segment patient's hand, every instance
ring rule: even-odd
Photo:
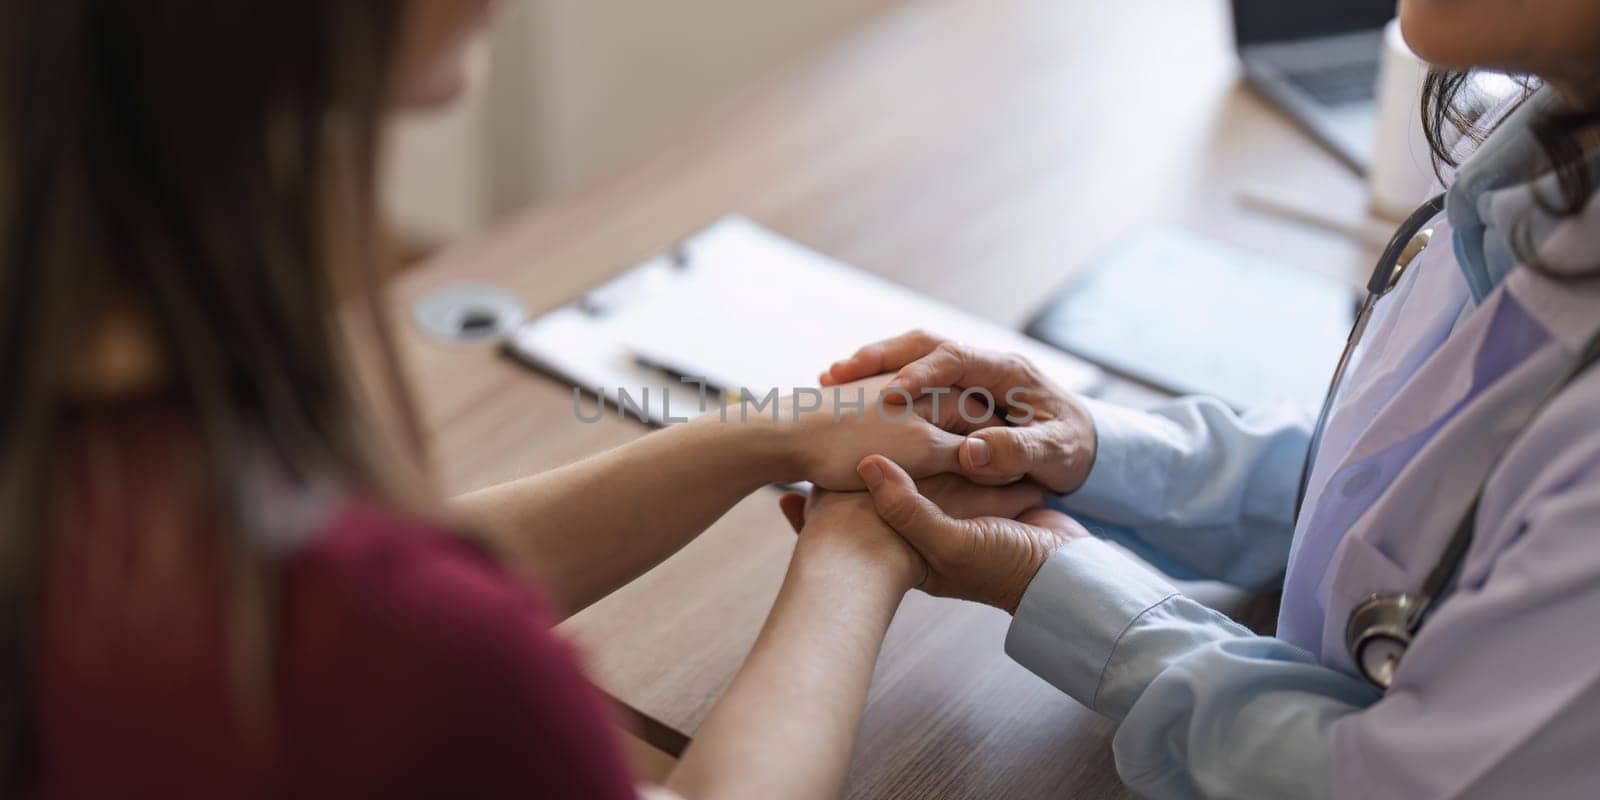
[[[887,454],[916,478],[960,471],[958,453],[966,434],[1001,423],[975,398],[962,408],[954,396],[926,397],[911,406],[880,402],[880,394],[889,377],[884,376],[818,390],[820,395],[786,397],[779,410],[780,428],[796,463],[795,476],[836,492],[864,489],[856,468],[862,458],[871,454]]]
[[[901,591],[910,590],[926,578],[927,570],[921,556],[880,517],[869,494],[862,492],[833,492],[815,488],[808,494],[792,493],[784,495],[780,504],[801,539],[794,558],[801,561],[813,559],[841,559],[848,562],[870,564],[894,577]]]
[[[945,474],[925,479],[914,484],[919,494],[935,503],[948,518],[962,520],[993,518],[1009,520],[1039,507],[1044,500],[1045,490],[1037,484],[1026,482],[997,487],[979,485],[961,476]],[[891,530],[888,523],[883,521],[872,497],[864,493],[833,493],[818,490],[809,495],[792,491],[780,498],[780,507],[796,533],[802,533],[816,518],[819,502],[832,505],[853,504],[856,511],[867,510],[876,524],[860,524],[855,527],[866,531]],[[925,585],[932,578],[931,564],[912,544],[900,536],[894,536],[914,556],[919,583]]]

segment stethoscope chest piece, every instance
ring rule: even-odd
[[[1356,666],[1368,680],[1381,689],[1387,690],[1392,684],[1394,675],[1411,641],[1424,604],[1419,597],[1408,594],[1385,594],[1369,596],[1351,611],[1346,630],[1346,644]]]

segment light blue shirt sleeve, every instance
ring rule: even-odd
[[[1163,578],[1098,538],[1076,539],[1053,554],[1028,586],[1008,634],[1006,650],[1016,661],[1099,713],[1120,722],[1112,747],[1121,778],[1141,795],[1163,798],[1236,798],[1593,797],[1600,780],[1600,760],[1592,758],[1594,719],[1600,712],[1600,549],[1594,546],[1595,521],[1600,518],[1600,448],[1593,448],[1577,466],[1570,459],[1549,468],[1544,490],[1515,499],[1513,512],[1481,530],[1482,536],[1514,539],[1491,564],[1469,562],[1455,594],[1439,605],[1408,651],[1391,690],[1383,695],[1363,681],[1319,664],[1311,654],[1275,638],[1256,636],[1216,612],[1183,597]]]
[[[1204,577],[1249,587],[1275,586],[1282,579],[1293,534],[1295,500],[1313,421],[1306,412],[1285,404],[1239,415],[1217,400],[1197,397],[1178,400],[1145,413],[1086,398],[1097,434],[1096,460],[1084,486],[1055,503],[1081,519],[1094,532],[1121,542],[1178,577]]]
[[[1090,538],[1071,542],[1049,558],[1025,594],[1009,632],[1005,648],[1013,659],[1094,710],[1121,723],[1112,745],[1119,774],[1132,789],[1149,797],[1274,797],[1319,798],[1331,796],[1331,734],[1338,719],[1373,704],[1379,695],[1365,683],[1318,665],[1311,654],[1273,638],[1257,636],[1218,613],[1183,596],[1163,578],[1101,541]]]
[[[1179,594],[1164,578],[1099,540],[1075,541],[1053,555],[1031,583],[1009,631],[1006,650],[1014,659],[1090,708],[1121,723],[1113,745],[1119,772],[1129,787],[1151,797],[1327,797],[1331,791],[1331,730],[1338,719],[1373,703],[1379,695],[1366,684],[1319,665],[1311,654],[1274,638],[1256,636],[1224,616]],[[1213,578],[1244,586],[1269,586],[1281,580],[1292,539],[1294,504],[1313,420],[1287,405],[1240,415],[1213,398],[1178,399],[1146,413],[1088,399],[1098,438],[1096,462],[1084,487],[1057,502],[1104,537],[1120,541],[1171,573]]]

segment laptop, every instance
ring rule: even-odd
[[[1247,79],[1264,95],[1277,104],[1336,155],[1357,171],[1365,174],[1371,163],[1376,135],[1375,93],[1383,44],[1383,27],[1396,16],[1397,0],[1232,0],[1233,20],[1237,44]]]

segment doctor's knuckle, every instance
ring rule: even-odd
[[[918,387],[923,385],[929,378],[933,368],[924,360],[915,362],[901,369],[897,376],[900,383],[910,387]]]
[[[961,343],[950,341],[944,341],[937,346],[934,353],[948,360],[959,363],[965,363],[970,357],[970,349]]]
[[[1018,455],[1022,461],[1029,463],[1037,463],[1045,458],[1047,454],[1046,438],[1042,436],[1031,435],[1014,437],[1017,444]]]
[[[1026,379],[1030,382],[1038,376],[1034,365],[1028,358],[1016,353],[1005,353],[1000,360],[1001,366],[1008,374]]]

